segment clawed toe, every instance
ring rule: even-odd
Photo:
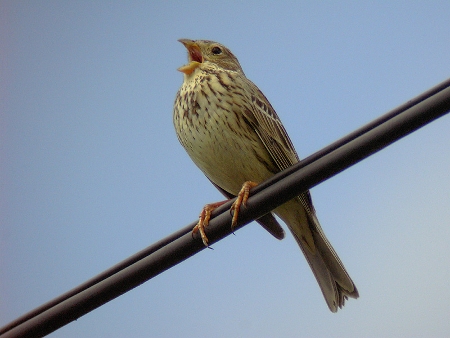
[[[208,243],[208,239],[205,232],[205,228],[208,226],[212,211],[216,209],[218,207],[228,201],[221,201],[214,203],[205,205],[202,210],[199,216],[199,220],[195,227],[193,228],[192,233],[193,235],[198,232],[199,232],[204,245],[207,247],[209,247]]]
[[[209,248],[208,239],[205,232],[205,228],[208,226],[212,211],[228,201],[222,201],[214,203],[210,204],[206,204],[203,208],[199,216],[199,220],[193,229],[192,232],[193,235],[199,232],[204,245]],[[246,181],[242,186],[235,201],[231,206],[230,211],[232,214],[232,222],[231,226],[232,232],[237,224],[238,217],[241,205],[247,206],[246,205],[250,193],[250,189],[256,186],[257,183],[250,181]]]
[[[252,181],[246,181],[242,186],[242,187],[238,194],[237,198],[231,207],[231,211],[233,215],[232,222],[232,230],[237,225],[238,217],[241,205],[246,206],[246,204],[250,194],[250,189],[258,185],[256,183]]]

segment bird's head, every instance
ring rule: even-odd
[[[221,44],[213,41],[203,40],[180,39],[179,41],[187,48],[188,54],[188,64],[187,64],[177,69],[187,75],[190,75],[196,69],[203,64],[212,63],[225,70],[238,71],[243,73],[242,69],[237,59],[230,50]]]

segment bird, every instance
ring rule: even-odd
[[[240,208],[246,201],[252,188],[273,175],[301,161],[279,117],[266,97],[253,82],[246,77],[238,60],[230,50],[222,44],[208,40],[179,39],[188,53],[188,63],[177,69],[183,73],[183,82],[176,95],[173,113],[173,122],[177,137],[191,159],[212,183],[228,198],[238,197],[232,206],[233,216],[232,227],[236,224]],[[293,199],[278,207],[273,211],[289,228],[305,257],[319,285],[329,309],[334,313],[343,306],[348,297],[359,298],[358,291],[336,252],[326,237],[317,218],[310,192],[306,191]],[[203,208],[193,232],[200,232],[204,245],[208,246],[208,240],[204,230],[208,223],[212,211],[224,202],[208,204]],[[284,232],[272,213],[256,220],[278,239],[284,238]]]

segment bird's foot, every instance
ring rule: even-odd
[[[199,232],[204,245],[209,248],[208,239],[205,232],[205,228],[208,226],[212,211],[227,202],[227,200],[223,201],[207,204],[204,206],[199,216],[199,220],[193,229],[192,232],[193,235]],[[233,214],[231,227],[232,231],[237,224],[238,216],[240,209],[241,205],[246,206],[247,201],[250,194],[250,189],[258,185],[257,183],[250,181],[246,181],[239,192],[237,198],[230,208],[230,212]]]
[[[237,224],[238,216],[241,205],[247,206],[246,205],[247,201],[250,194],[250,189],[258,185],[258,184],[252,181],[246,181],[242,186],[242,187],[238,194],[237,198],[233,204],[232,205],[230,211],[233,215],[232,220],[232,231]]]
[[[204,245],[207,247],[209,247],[208,243],[208,239],[205,232],[205,228],[208,226],[212,211],[216,209],[218,207],[224,204],[227,200],[223,201],[217,202],[216,203],[206,204],[203,208],[199,216],[199,220],[195,227],[193,228],[192,233],[193,234],[200,232],[200,235]]]

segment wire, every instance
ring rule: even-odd
[[[240,211],[237,229],[253,220],[262,216],[306,190],[335,175],[347,168],[449,112],[450,108],[450,78],[442,83],[314,154],[292,167],[254,188],[245,208]],[[202,242],[197,236],[192,236],[191,231],[196,222],[193,223],[130,257],[68,292],[24,315],[0,329],[0,338],[13,337],[34,337],[46,335],[141,284],[204,249]],[[211,244],[231,234],[231,216],[229,210],[231,201],[216,209],[207,229],[207,235]]]

